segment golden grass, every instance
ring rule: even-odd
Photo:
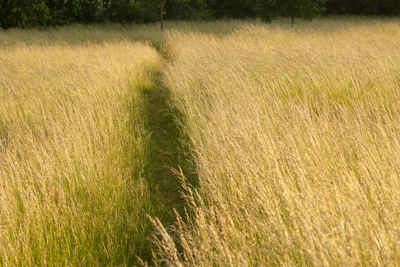
[[[143,172],[146,150],[150,137],[144,126],[143,105],[139,88],[151,84],[151,73],[160,68],[161,60],[155,49],[145,44],[120,41],[111,43],[72,45],[67,44],[39,45],[12,45],[0,48],[0,264],[13,266],[102,265],[132,264],[147,251],[150,224],[146,217],[147,213],[154,216],[160,208],[151,196]]]
[[[0,265],[12,266],[51,265],[130,265],[145,261],[151,261],[151,238],[154,228],[146,216],[158,217],[167,225],[173,216],[172,206],[179,206],[178,186],[169,167],[178,163],[182,156],[173,147],[177,139],[171,114],[167,106],[168,94],[156,84],[155,76],[162,65],[161,56],[147,43],[132,43],[138,40],[150,41],[153,46],[160,48],[165,35],[156,24],[123,26],[111,24],[90,26],[75,25],[57,28],[24,30],[18,29],[0,30]],[[167,27],[191,32],[193,24],[197,31],[209,31],[209,23],[168,22]],[[242,25],[240,21],[219,22],[212,30],[223,31]]]
[[[400,221],[400,104],[400,26],[398,20],[361,21],[317,20],[312,23],[299,24],[292,29],[274,24],[270,26],[246,26],[225,37],[195,33],[172,33],[166,41],[174,60],[163,71],[165,83],[170,88],[173,104],[184,114],[183,126],[190,139],[199,178],[199,185],[195,194],[187,193],[193,217],[188,223],[181,222],[178,230],[182,251],[177,250],[170,236],[160,227],[163,237],[159,242],[158,263],[180,266],[200,266],[339,265],[400,265]]]
[[[398,19],[333,18],[298,23],[291,29],[289,20],[281,19],[268,26],[255,21],[247,22],[235,21],[200,23],[169,22],[167,34],[160,32],[157,25],[105,26],[72,26],[43,30],[0,30],[0,265],[79,265],[100,266],[133,265],[151,259],[151,240],[154,230],[146,216],[160,217],[162,222],[169,224],[172,207],[182,208],[176,189],[170,169],[188,160],[184,146],[173,148],[181,134],[170,118],[176,108],[191,149],[199,181],[195,188],[186,188],[186,198],[189,204],[188,217],[179,221],[177,231],[172,234],[156,219],[160,235],[154,263],[181,266],[349,265],[399,265],[400,203],[400,104],[400,26]],[[131,43],[141,39],[151,41],[170,60],[162,71],[164,85],[153,76],[164,65],[159,54],[146,43]]]
[[[252,24],[256,25],[261,23],[257,21],[226,20],[212,23],[208,22],[200,22],[170,21],[166,22],[165,27],[167,31],[161,31],[158,24],[141,24],[123,25],[117,24],[95,25],[74,25],[44,29],[10,29],[4,30],[0,29],[0,46],[11,46],[24,44],[29,45],[74,44],[111,42],[120,41],[149,41],[158,48],[161,47],[164,41],[165,33],[171,30],[185,32],[227,33],[236,28],[239,28],[245,24]]]

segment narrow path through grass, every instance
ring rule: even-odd
[[[179,130],[169,105],[168,91],[162,87],[161,83],[157,82],[150,87],[143,89],[146,125],[151,135],[151,141],[148,153],[148,161],[145,169],[150,183],[157,189],[158,196],[162,202],[166,209],[168,209],[166,218],[159,218],[165,220],[172,221],[173,208],[181,209],[183,205],[179,191],[180,184],[173,169],[177,167],[180,155],[179,146]]]
[[[191,156],[178,122],[180,115],[173,107],[170,101],[169,90],[162,83],[162,78],[160,73],[155,73],[151,83],[141,88],[142,92],[144,111],[144,118],[146,130],[151,134],[150,142],[147,153],[147,159],[143,171],[152,194],[153,200],[157,202],[160,208],[158,213],[152,216],[159,218],[163,225],[168,228],[173,225],[176,219],[174,210],[181,214],[184,210],[185,202],[181,195],[181,182],[176,172],[179,167],[183,169],[184,173],[189,177],[191,182],[196,181],[194,173]],[[152,236],[148,236],[148,251],[144,252],[144,255],[140,255],[141,258],[151,263]]]

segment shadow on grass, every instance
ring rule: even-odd
[[[186,178],[192,186],[196,186],[197,182],[193,160],[188,144],[188,138],[184,135],[181,127],[182,115],[171,103],[170,94],[169,90],[162,83],[161,74],[157,73],[154,77],[152,84],[141,88],[144,107],[144,117],[146,130],[151,133],[150,143],[148,147],[146,163],[144,167],[144,174],[152,194],[151,198],[162,207],[153,215],[159,219],[166,228],[171,227],[176,221],[175,209],[179,214],[183,214],[186,203],[182,195],[182,183],[176,171],[181,168]],[[150,241],[149,248],[139,257],[151,264],[151,240]]]

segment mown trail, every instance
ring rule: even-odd
[[[142,88],[145,111],[144,115],[146,124],[146,130],[150,132],[151,136],[150,144],[147,151],[148,159],[144,171],[150,185],[157,192],[157,197],[166,210],[166,215],[160,217],[159,219],[166,222],[172,222],[173,218],[173,209],[182,210],[183,204],[179,192],[180,184],[174,170],[178,167],[178,163],[181,157],[181,151],[179,151],[179,129],[174,118],[173,112],[168,103],[169,102],[168,91],[161,84],[159,77],[155,77],[154,83],[148,86]]]
[[[161,70],[153,75],[152,82],[141,88],[142,98],[144,109],[144,118],[146,131],[150,133],[150,143],[147,149],[147,160],[143,172],[148,184],[152,191],[152,197],[161,207],[161,213],[152,218],[158,218],[163,225],[167,228],[172,227],[176,221],[176,212],[183,214],[185,207],[185,201],[182,196],[181,192],[182,184],[177,170],[181,169],[190,181],[195,184],[196,178],[193,169],[191,155],[186,141],[179,124],[180,118],[179,112],[171,105],[169,89],[163,85]],[[140,256],[144,261],[152,262],[151,250],[154,249],[153,243],[153,236],[149,236],[148,239],[150,243],[146,252]]]
[[[160,195],[162,202],[166,207],[171,209],[176,208],[180,209],[183,204],[179,196],[179,183],[173,169],[177,167],[177,162],[179,161],[180,153],[178,149],[179,143],[179,130],[176,124],[171,110],[168,104],[168,91],[160,84],[156,83],[151,88],[144,88],[144,103],[146,110],[146,118],[148,130],[151,132],[151,146],[148,152],[149,156],[149,163],[151,165],[146,167],[150,170],[147,174],[152,176]]]

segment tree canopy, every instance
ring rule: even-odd
[[[283,16],[287,16],[291,18],[292,24],[294,24],[294,18],[312,19],[316,15],[322,13],[325,9],[326,0],[280,0],[275,2],[275,8],[278,14]]]
[[[145,23],[158,21],[162,17],[167,19],[182,20],[190,20],[228,18],[260,18],[265,21],[269,21],[276,16],[284,16],[291,17],[294,23],[294,18],[311,19],[318,14],[348,14],[371,15],[400,15],[400,0],[272,0],[0,0],[0,28],[17,27],[27,28],[29,27],[63,25],[73,23],[99,23],[107,21],[121,23]]]

